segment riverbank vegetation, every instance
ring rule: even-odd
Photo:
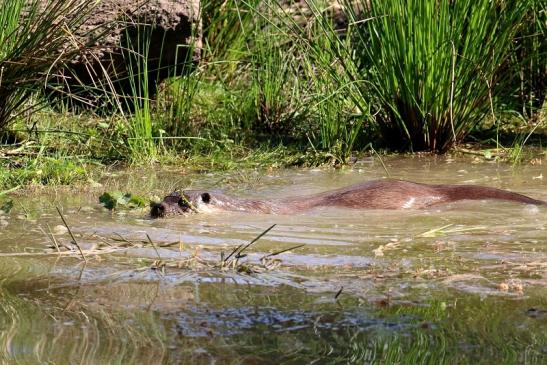
[[[547,76],[546,9],[543,1],[425,1],[392,0],[330,1],[202,0],[203,44],[199,65],[186,60],[186,72],[150,88],[146,58],[147,38],[144,33],[132,50],[131,94],[122,96],[103,89],[109,108],[74,111],[66,104],[45,99],[53,73],[81,49],[61,46],[70,43],[72,33],[81,26],[86,13],[93,10],[93,3],[73,0],[54,0],[43,10],[34,1],[27,17],[22,17],[27,1],[3,1],[0,19],[0,192],[28,184],[69,184],[78,180],[93,181],[93,167],[116,163],[174,163],[203,168],[232,168],[236,166],[275,166],[331,163],[346,164],[354,154],[373,151],[447,152],[470,140],[496,149],[496,155],[520,160],[522,146],[534,141],[541,145],[547,127],[545,120],[545,93]]]

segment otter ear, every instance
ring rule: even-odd
[[[207,204],[210,202],[211,198],[210,194],[206,192],[207,193],[202,193],[201,196],[202,201]]]

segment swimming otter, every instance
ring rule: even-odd
[[[543,205],[547,203],[516,193],[489,187],[466,185],[431,185],[398,180],[373,180],[336,190],[309,196],[287,198],[276,200],[257,200],[233,198],[221,193],[190,190],[182,193],[174,192],[164,198],[162,202],[151,204],[151,217],[156,218],[214,208],[222,210],[280,214],[291,214],[322,206],[361,209],[420,209],[442,204],[463,200],[475,200],[492,199],[512,201],[526,204]]]

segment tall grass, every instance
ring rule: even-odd
[[[241,73],[241,66],[248,61],[249,53],[249,44],[257,35],[255,25],[256,18],[253,9],[257,9],[264,0],[203,0],[202,5],[203,35],[204,39],[203,59],[206,64],[211,76],[226,83],[234,81]]]
[[[305,112],[303,120],[299,122],[295,129],[306,138],[317,152],[325,153],[340,162],[345,162],[354,149],[364,146],[359,143],[365,140],[362,134],[364,125],[370,116],[368,102],[355,82],[356,66],[350,50],[352,44],[335,28],[333,16],[330,10],[332,3],[328,1],[306,1],[310,12],[298,16],[277,2],[269,1],[268,5],[270,10],[277,7],[278,11],[272,16],[260,9],[254,10],[269,21],[291,46],[285,48],[279,57],[282,64],[294,63],[291,77],[298,80],[298,87],[300,95],[280,94],[284,98],[297,98]],[[286,80],[279,80],[285,84]]]
[[[256,108],[256,123],[255,127],[258,131],[276,135],[291,135],[294,130],[301,128],[309,116],[310,97],[308,87],[305,79],[299,77],[300,62],[305,55],[300,54],[297,43],[288,42],[281,31],[276,27],[260,21],[260,29],[252,45],[252,73],[253,77],[251,89]]]
[[[510,75],[512,81],[510,91],[515,93],[504,98],[503,102],[509,103],[509,105],[515,105],[515,110],[519,112],[522,116],[528,119],[533,119],[539,116],[539,112],[546,100],[547,94],[547,43],[545,40],[547,37],[547,2],[540,0],[531,0],[531,5],[525,17],[525,21],[524,26],[520,30],[513,44],[513,50],[509,67],[503,70]],[[521,105],[516,105],[516,101]],[[518,98],[514,98],[515,94]],[[513,97],[511,101],[509,97]]]
[[[200,150],[204,144],[210,146],[222,134],[222,129],[229,129],[229,123],[218,124],[207,120],[201,120],[201,108],[198,94],[212,90],[208,84],[215,83],[225,84],[229,89],[236,81],[244,59],[249,57],[247,42],[252,33],[246,29],[252,22],[251,14],[236,0],[209,0],[203,2],[200,15],[203,22],[203,44],[201,65],[196,68],[192,65],[193,59],[175,59],[175,66],[159,65],[158,68],[168,67],[171,77],[161,85],[154,85],[149,78],[149,74],[160,70],[150,70],[151,64],[148,60],[152,29],[140,26],[132,44],[128,44],[125,56],[128,66],[131,91],[127,99],[134,114],[128,118],[129,144],[133,160],[140,161],[144,159],[153,160],[158,152],[158,147],[169,147],[181,150],[192,149]],[[177,47],[189,47],[188,52],[175,52],[192,57],[194,45],[191,41],[189,45],[177,45]],[[156,88],[160,86],[157,100],[152,102],[151,98]],[[208,111],[208,117],[220,108],[211,104],[212,110]],[[191,37],[200,37],[198,33]]]
[[[4,129],[12,121],[27,108],[33,107],[25,104],[31,94],[44,87],[51,73],[86,48],[74,40],[74,33],[82,24],[95,6],[95,2],[79,0],[53,0],[49,1],[31,0],[0,0],[0,130]]]
[[[132,94],[128,96],[120,95],[125,101],[128,109],[133,111],[133,115],[128,118],[128,124],[129,134],[128,145],[131,153],[131,157],[134,161],[153,160],[156,156],[157,152],[153,134],[153,117],[151,107],[151,93],[156,86],[150,84],[149,79],[150,72],[155,72],[149,68],[149,53],[152,37],[153,25],[139,27],[135,37],[127,36],[127,47],[123,53],[128,72],[129,83]]]
[[[344,36],[335,26],[332,14],[329,10],[332,4],[327,1],[309,1],[309,5],[313,15],[311,22],[307,23],[307,30],[303,32],[306,36],[309,47],[309,55],[306,59],[306,73],[312,81],[315,96],[314,109],[319,125],[319,135],[314,137],[322,150],[332,154],[341,162],[345,162],[350,155],[355,149],[364,147],[365,143],[360,144],[359,141],[367,142],[363,135],[365,125],[371,120],[370,113],[370,101],[360,86],[360,74],[351,49],[352,45],[349,37]]]
[[[161,96],[168,99],[169,101],[163,121],[160,123],[161,127],[169,137],[174,137],[170,144],[175,141],[180,137],[184,138],[190,129],[194,101],[195,96],[198,91],[203,73],[199,69],[192,71],[184,71],[183,75],[172,80],[166,83],[165,93]],[[190,66],[185,62],[183,67],[190,68]],[[176,70],[173,74],[178,74]]]
[[[497,72],[509,56],[513,40],[522,25],[523,18],[531,2],[527,0],[509,2],[485,0],[362,0],[361,8],[366,10],[360,14],[354,11],[350,1],[346,2],[349,17],[355,31],[351,32],[355,55],[359,63],[366,91],[377,105],[376,120],[386,142],[393,147],[443,152],[462,139],[493,110],[493,100],[506,86],[507,76]]]

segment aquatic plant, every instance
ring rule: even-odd
[[[333,155],[337,163],[345,163],[355,149],[364,148],[374,134],[370,129],[370,107],[368,97],[363,94],[363,90],[356,81],[357,66],[351,48],[350,37],[341,37],[340,30],[335,26],[333,13],[329,11],[332,4],[324,1],[313,1],[308,3],[313,14],[310,22],[306,24],[306,28],[297,30],[297,37],[304,37],[308,53],[307,57],[303,57],[303,67],[305,75],[310,81],[314,96],[313,100],[312,115],[317,118],[318,132],[310,131],[311,140],[315,142],[314,146]],[[363,136],[365,131],[370,132],[369,136]]]
[[[96,4],[92,2],[79,0],[54,0],[45,2],[37,0],[0,0],[0,68],[0,130],[5,129],[7,125],[23,112],[30,110],[34,106],[25,104],[30,96],[38,90],[44,88],[53,70],[72,59],[78,54],[85,50],[85,46],[74,40],[74,33],[83,23]]]

